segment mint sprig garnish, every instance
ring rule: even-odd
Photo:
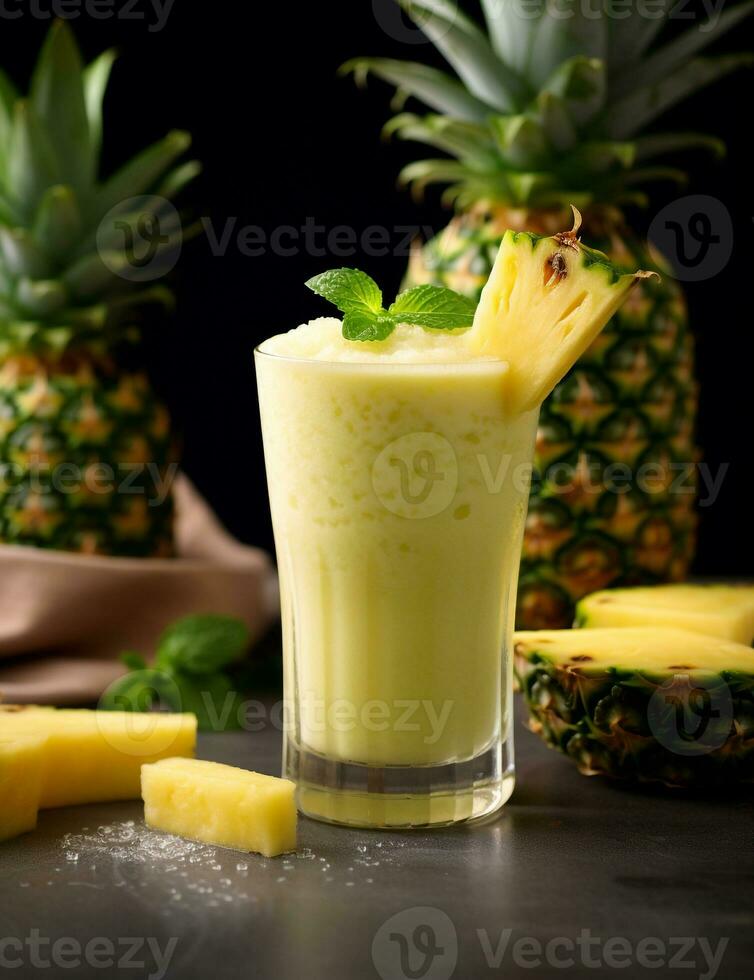
[[[326,272],[312,278],[306,284],[311,290],[331,302],[344,314],[342,331],[344,338],[354,341],[384,341],[402,323],[437,330],[450,330],[471,327],[476,306],[472,300],[445,287],[430,285],[422,285],[404,291],[386,310],[383,306],[383,296],[379,287],[367,274],[355,269],[343,268]]]
[[[236,689],[234,669],[243,660],[251,639],[249,631],[244,622],[230,616],[207,614],[187,616],[175,622],[163,632],[158,641],[152,668],[141,654],[131,651],[124,653],[120,658],[130,671],[112,683],[99,701],[99,709],[144,712],[152,711],[158,705],[180,712],[193,712],[197,717],[199,730],[208,731],[238,727],[238,709],[242,701]]]

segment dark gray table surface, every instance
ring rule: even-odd
[[[631,791],[586,778],[519,724],[517,731],[518,786],[510,804],[488,825],[412,833],[372,832],[335,828],[302,819],[298,855],[271,859],[181,842],[145,830],[139,802],[91,806],[43,812],[36,832],[0,846],[0,973],[25,978],[87,977],[220,978],[382,980],[583,976],[745,978],[754,974],[754,800],[751,795],[726,799]],[[254,733],[203,736],[200,756],[278,774],[280,735],[271,729]]]

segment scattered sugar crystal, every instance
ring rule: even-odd
[[[175,903],[193,903],[212,908],[233,902],[257,903],[260,897],[241,892],[239,886],[247,885],[253,878],[265,882],[285,883],[296,868],[296,860],[314,861],[324,874],[319,879],[324,885],[337,881],[349,887],[355,887],[354,871],[379,867],[381,861],[372,859],[379,853],[385,865],[393,862],[393,842],[383,845],[381,841],[356,844],[350,864],[343,868],[307,848],[285,856],[280,863],[256,857],[246,860],[224,860],[222,848],[151,830],[140,821],[128,820],[99,826],[64,835],[61,842],[61,858],[87,876],[87,869],[114,869],[118,880],[111,882],[114,886],[134,891],[148,887],[161,889],[167,916],[178,914]],[[97,887],[90,880],[70,883]],[[373,878],[359,879],[371,885]],[[342,874],[352,879],[343,881]],[[307,873],[299,868],[299,875]]]
[[[108,858],[118,863],[141,865],[153,865],[159,863],[164,871],[178,870],[181,865],[202,863],[219,871],[216,848],[167,834],[158,833],[145,826],[137,826],[133,820],[109,825],[101,825],[95,832],[88,832],[85,827],[80,834],[66,833],[62,841],[66,859],[71,862],[78,861],[80,856]],[[96,863],[91,863],[90,870],[96,870]]]

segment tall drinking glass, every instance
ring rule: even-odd
[[[511,634],[537,413],[509,415],[503,398],[506,364],[494,360],[453,363],[338,362],[265,354],[263,346],[255,353],[265,455],[281,587],[287,724],[283,774],[297,782],[299,808],[308,816],[332,822],[367,827],[413,827],[456,823],[490,814],[509,798],[515,781],[511,718]]]

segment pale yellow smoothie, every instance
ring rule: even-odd
[[[266,341],[256,355],[267,472],[282,592],[287,702],[294,707],[289,736],[297,746],[326,758],[378,767],[436,766],[474,758],[509,738],[510,640],[537,411],[511,416],[505,406],[506,363],[474,355],[463,332],[443,333],[403,325],[385,341],[369,343],[344,340],[339,319],[320,319]]]

